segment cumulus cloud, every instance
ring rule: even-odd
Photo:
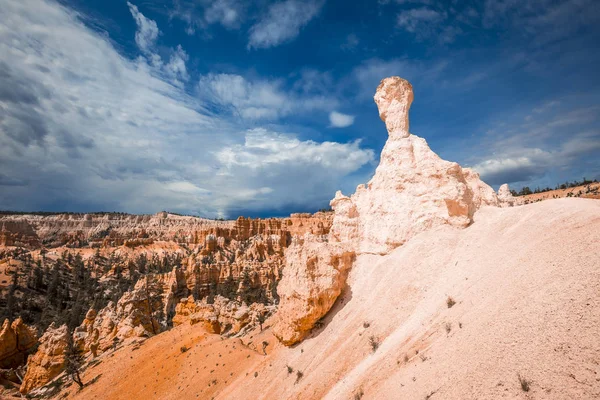
[[[486,182],[492,185],[500,185],[504,183],[512,183],[529,181],[542,177],[546,171],[552,155],[540,149],[524,149],[517,154],[513,156],[493,158],[485,160],[474,166],[473,167],[481,176]]]
[[[347,177],[373,159],[372,151],[360,147],[359,143],[317,143],[273,130],[249,134],[247,127],[218,116],[211,107],[217,100],[198,99],[172,83],[166,71],[175,76],[185,75],[181,61],[186,58],[179,47],[158,74],[149,63],[129,59],[118,52],[109,39],[84,25],[77,13],[55,2],[0,0],[0,191],[0,209],[89,211],[100,210],[153,213],[162,209],[212,216],[235,217],[237,211],[281,210],[286,204],[299,204],[306,209],[320,208]],[[260,101],[271,105],[268,92]],[[253,169],[244,163],[257,163]]]
[[[283,196],[280,204],[296,206],[302,208],[310,204],[325,204],[332,197],[332,193],[328,188],[343,177],[358,170],[362,167],[373,162],[375,153],[369,149],[361,149],[359,140],[348,143],[325,142],[319,143],[309,140],[303,141],[291,134],[284,134],[261,128],[247,130],[244,143],[226,147],[216,154],[223,168],[219,171],[217,178],[228,182],[233,181],[236,188],[243,188],[241,193],[252,193],[252,203],[244,206],[252,206],[253,202],[268,203],[273,197],[272,190],[279,187]],[[247,185],[259,181],[261,185]]]
[[[333,111],[329,114],[330,126],[336,128],[342,128],[350,126],[354,123],[355,116],[340,113],[336,111]]]
[[[271,5],[264,16],[255,24],[250,28],[249,35],[248,48],[256,48],[254,49],[274,47],[294,39],[299,35],[301,29],[316,16],[317,16],[323,4],[322,0],[310,0],[306,1],[294,0],[286,0]]]

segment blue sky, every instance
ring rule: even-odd
[[[416,95],[411,111],[411,132],[423,137],[441,157],[475,168],[496,189],[500,184],[543,186],[580,178],[600,178],[600,3],[593,0],[496,0],[476,1],[396,0],[379,1],[301,0],[258,1],[218,0],[95,1],[73,0],[0,0],[0,151],[0,209],[66,211],[99,210],[150,213],[166,210],[212,217],[271,216],[325,208],[337,189],[352,193],[357,184],[370,180],[387,135],[371,97],[381,79],[396,74],[412,82]]]

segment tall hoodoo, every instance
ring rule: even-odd
[[[419,233],[439,225],[447,224],[458,227],[467,227],[472,221],[473,214],[481,203],[474,201],[483,190],[486,204],[497,205],[497,197],[491,188],[472,174],[467,179],[467,175],[457,163],[443,160],[431,150],[424,139],[409,133],[408,112],[414,97],[412,87],[407,81],[398,77],[389,77],[381,82],[374,97],[381,119],[385,122],[389,137],[381,154],[380,163],[373,178],[367,185],[359,185],[355,193],[350,198],[338,194],[331,204],[334,209],[342,208],[341,213],[336,212],[331,233],[335,240],[342,241],[346,238],[353,240],[358,253],[386,254]],[[348,209],[353,210],[355,221],[349,222]],[[348,199],[352,204],[340,205]],[[349,226],[354,233],[348,232]]]
[[[277,291],[281,299],[274,334],[287,346],[303,339],[318,320],[329,311],[344,286],[347,273],[355,256],[366,254],[385,255],[417,234],[441,225],[448,225],[463,228],[472,223],[474,214],[480,206],[499,206],[497,194],[480,179],[478,174],[467,169],[463,170],[459,164],[443,160],[431,150],[424,139],[410,134],[408,113],[414,97],[411,84],[398,76],[383,79],[374,97],[381,118],[385,124],[389,135],[374,176],[366,185],[360,184],[350,198],[339,191],[330,203],[335,212],[334,220],[326,242],[317,243],[317,238],[306,235],[303,244],[295,244],[286,251],[286,267]]]
[[[398,77],[391,77],[381,81],[377,89],[374,99],[379,111],[380,117],[385,124],[390,136],[401,138],[410,136],[408,112],[414,98],[412,86],[408,81]]]

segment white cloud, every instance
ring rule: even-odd
[[[155,44],[160,32],[156,23],[156,22],[145,17],[134,4],[127,2],[130,11],[136,22],[138,28],[135,35],[135,39],[136,43],[142,52],[146,53],[150,53]]]
[[[305,1],[295,0],[286,0],[271,5],[265,15],[255,24],[249,30],[250,35],[248,44],[248,48],[265,48],[274,47],[294,39],[299,35],[301,29],[318,14],[323,4],[322,0],[309,0]]]
[[[293,135],[274,132],[263,128],[259,128],[246,131],[244,143],[226,147],[218,152],[216,156],[223,168],[219,170],[217,178],[227,182],[232,182],[236,191],[241,188],[241,192],[253,192],[253,197],[248,207],[255,203],[270,203],[275,197],[271,189],[278,188],[277,198],[280,204],[295,205],[301,208],[309,204],[326,204],[333,194],[330,188],[343,177],[374,161],[374,152],[369,149],[361,149],[359,141],[344,143],[327,142],[319,143],[310,140],[302,141]]]
[[[198,89],[201,97],[214,102],[241,118],[249,120],[276,119],[280,117],[296,113],[297,114],[312,110],[327,110],[337,105],[336,100],[322,95],[311,95],[303,92],[302,95],[292,92],[283,90],[283,81],[268,81],[258,79],[251,81],[239,75],[231,74],[209,74],[200,78]],[[304,88],[305,84],[300,86]]]
[[[199,28],[205,36],[209,36],[206,31],[212,24],[219,24],[228,29],[239,29],[245,17],[245,10],[247,5],[244,1],[238,0],[173,0],[173,8],[169,13],[171,18],[177,18],[183,21],[187,24],[186,31],[189,35],[194,35]]]
[[[513,156],[502,156],[485,160],[474,166],[473,167],[487,183],[498,185],[505,183],[509,183],[529,181],[541,177],[546,171],[552,155],[538,148],[532,149],[523,149]]]
[[[129,59],[118,53],[107,37],[85,26],[76,13],[54,2],[0,0],[0,208],[30,210],[111,210],[152,213],[162,209],[213,216],[236,216],[240,212],[282,209],[291,203],[298,210],[322,206],[346,180],[346,174],[351,174],[373,158],[373,151],[359,147],[359,143],[318,143],[271,131],[248,133],[246,126],[235,124],[207,110],[216,99],[200,101],[172,83],[166,71],[179,78],[187,74],[181,62],[186,57],[179,47],[159,75],[149,63]],[[282,99],[277,85],[271,86],[264,82],[247,86],[241,80],[237,91],[247,98],[238,107],[249,109],[252,105],[251,99],[258,99],[258,107],[282,109],[274,103]],[[306,99],[294,95],[294,104],[301,108]]]
[[[156,40],[161,33],[155,21],[147,18],[140,12],[136,6],[129,2],[127,2],[131,13],[135,20],[137,26],[137,30],[135,35],[136,43],[150,66],[158,73],[163,75],[173,84],[180,87],[183,86],[183,81],[187,81],[189,77],[186,66],[189,57],[180,44],[176,49],[171,49],[171,54],[168,63],[164,63],[162,57],[156,52]],[[143,61],[142,57],[139,61]]]
[[[239,2],[234,0],[216,0],[205,10],[205,19],[208,24],[219,23],[225,27],[230,29],[238,27],[241,16]]]
[[[553,186],[556,182],[548,176],[562,175],[562,171],[570,171],[568,179],[576,178],[572,174],[578,174],[591,176],[598,172],[598,164],[596,154],[600,149],[600,131],[597,124],[597,107],[582,106],[571,109],[557,109],[564,102],[551,99],[534,108],[527,115],[524,123],[508,123],[487,134],[487,140],[481,145],[485,149],[492,152],[475,163],[473,168],[478,171],[486,182],[493,185],[518,182],[533,185],[541,179],[546,179],[545,185]],[[554,113],[548,116],[550,110]],[[564,135],[567,130],[570,135]]]
[[[444,19],[444,15],[434,10],[425,7],[421,8],[406,10],[399,13],[397,19],[397,24],[408,32],[415,33],[419,30],[423,30],[430,29],[426,26],[432,24],[439,22]]]
[[[343,128],[353,125],[355,117],[351,115],[343,114],[336,111],[333,111],[329,114],[330,126],[336,128]]]
[[[187,54],[179,44],[171,55],[168,63],[164,65],[164,70],[166,74],[170,77],[172,81],[178,82],[183,81],[187,81],[189,77],[186,66],[186,62],[189,60],[189,56]]]

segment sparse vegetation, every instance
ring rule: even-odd
[[[369,338],[369,343],[371,347],[373,354],[377,350],[380,344],[379,340],[380,339],[373,335],[372,334]]]
[[[304,375],[302,371],[298,370],[296,373],[296,382],[294,383],[298,383],[301,380]]]
[[[456,303],[456,302],[452,297],[448,296],[447,301],[446,300],[447,306],[448,308],[452,308]]]
[[[286,366],[288,374],[289,375],[294,372],[294,370],[291,366],[287,365]]]
[[[521,388],[524,392],[529,392],[530,389],[531,381],[521,376],[521,374],[518,374],[518,378]]]
[[[452,324],[449,322],[448,321],[445,325],[445,329],[447,334],[449,334],[451,332],[452,328]]]
[[[359,388],[354,395],[354,400],[361,400],[364,395],[364,392],[362,388]]]
[[[592,180],[588,180],[584,177],[582,181],[578,181],[576,180],[572,182],[566,182],[562,184],[557,184],[555,188],[553,189],[549,187],[543,188],[538,187],[532,191],[528,186],[524,187],[519,191],[511,190],[511,194],[514,196],[521,196],[540,193],[546,192],[554,190],[564,190],[569,188],[573,188],[581,186],[588,185],[592,183],[597,183],[597,179]]]

